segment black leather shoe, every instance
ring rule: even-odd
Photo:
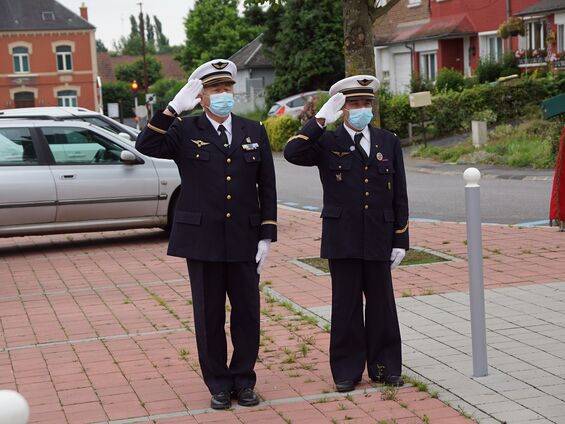
[[[405,383],[401,376],[397,376],[391,375],[393,376],[388,376],[384,378],[380,379],[372,379],[372,381],[386,385],[399,387],[403,386]]]
[[[259,399],[255,391],[251,388],[243,388],[245,389],[240,389],[237,393],[238,404],[242,406],[254,406],[259,404]]]
[[[231,398],[230,393],[226,391],[223,391],[213,395],[211,399],[211,408],[217,410],[222,410],[229,409],[231,406]]]
[[[355,386],[355,382],[351,380],[344,380],[335,383],[336,389],[339,392],[348,392],[354,390]]]

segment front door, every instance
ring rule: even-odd
[[[156,170],[151,162],[128,164],[121,161],[120,154],[126,148],[96,130],[77,127],[53,126],[45,126],[41,128],[54,158],[55,163],[51,168],[56,184],[58,202],[56,222],[137,218],[154,216],[157,210],[159,185]],[[135,153],[133,149],[127,149]]]

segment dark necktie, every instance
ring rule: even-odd
[[[356,148],[359,152],[363,158],[363,159],[366,163],[368,160],[368,156],[365,150],[361,145],[360,142],[364,134],[360,133],[356,133],[354,137],[354,143]]]
[[[229,147],[228,138],[226,132],[226,128],[222,125],[221,124],[218,126],[218,130],[220,133],[220,138],[225,148],[227,148]]]

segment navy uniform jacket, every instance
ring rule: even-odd
[[[205,115],[180,119],[167,116],[159,112],[153,117],[148,125],[137,138],[136,147],[141,153],[154,157],[174,160],[178,167],[181,179],[181,191],[176,207],[169,243],[168,254],[194,260],[230,262],[243,261],[254,261],[259,239],[269,239],[276,241],[276,219],[277,209],[274,165],[268,137],[262,124],[232,114],[232,140],[229,148],[224,147],[215,129]]]
[[[405,172],[399,139],[393,134],[385,130],[369,127],[371,136],[369,162],[365,164],[359,151],[351,150],[354,143],[344,126],[339,126],[336,131],[324,131],[313,117],[297,135],[290,138],[284,150],[284,156],[291,163],[303,166],[317,166],[323,187],[323,209],[321,215],[323,221],[321,257],[331,259],[353,258],[378,261],[389,261],[392,247],[409,249],[408,217],[408,205]]]

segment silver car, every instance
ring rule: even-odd
[[[304,109],[304,107],[310,97],[329,93],[326,91],[310,91],[291,96],[278,101],[272,105],[268,112],[268,116],[272,116],[289,115],[293,117],[297,118]]]
[[[6,236],[108,230],[148,227],[168,227],[173,219],[175,203],[180,190],[180,179],[177,167],[173,161],[151,158],[136,151],[132,142],[94,125],[83,122],[35,120],[6,120],[0,120],[0,236]]]

